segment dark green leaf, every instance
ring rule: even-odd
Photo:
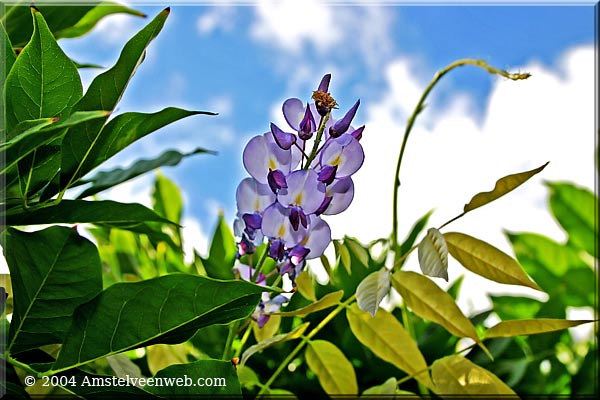
[[[208,259],[202,261],[208,276],[220,279],[232,279],[234,275],[232,270],[237,249],[234,237],[222,214],[220,214],[217,223],[211,242]]]
[[[6,78],[16,60],[16,55],[12,48],[12,43],[11,45],[10,39],[5,30],[4,24],[0,23],[0,53],[4,58],[4,62],[5,64],[1,70],[3,74],[0,78],[0,93],[4,93],[4,86]]]
[[[64,115],[68,115],[71,109],[82,96],[82,84],[75,66],[59,47],[40,12],[32,8],[32,13],[34,17],[34,30],[31,40],[17,58],[7,78],[6,85],[6,127],[8,133],[21,121]]]
[[[75,106],[75,111],[108,110],[114,110],[129,82],[145,55],[146,48],[161,30],[170,12],[166,9],[131,39],[125,45],[117,62],[112,68],[96,77],[81,100]],[[105,154],[110,144],[105,141],[97,142],[103,131],[104,120],[85,123],[87,124],[70,129],[63,139],[60,186],[65,187],[79,179],[97,165],[96,160],[101,154]],[[50,192],[46,196],[54,195]]]
[[[214,398],[221,396],[241,396],[241,389],[235,368],[230,361],[214,360],[200,360],[192,363],[172,365],[158,372],[154,377],[155,380],[160,380],[164,382],[173,382],[173,384],[157,385],[154,384],[143,387],[149,392],[158,395],[164,395],[168,396],[173,395],[179,396],[210,395]]]
[[[31,211],[22,210],[22,208],[14,210],[14,214],[6,215],[6,225],[11,226],[34,225],[42,224],[63,223],[89,223],[104,224],[123,228],[123,226],[132,225],[137,225],[149,221],[168,223],[170,222],[159,216],[153,211],[139,204],[129,204],[106,200],[102,201],[68,200],[63,200],[59,204]]]
[[[41,146],[48,144],[65,134],[65,128],[79,124],[93,119],[105,117],[108,113],[104,111],[90,111],[88,112],[76,112],[64,119],[58,122],[53,118],[46,118],[28,121],[24,121],[18,124],[15,129],[19,135],[9,135],[13,138],[7,142],[0,144],[0,159],[6,160],[0,173],[4,173],[22,159]]]
[[[75,367],[96,359],[146,345],[158,343],[176,343],[189,339],[199,328],[214,324],[223,324],[248,316],[255,308],[265,288],[242,281],[219,281],[207,278],[184,274],[173,274],[134,283],[117,283],[109,287],[93,299],[76,310],[73,317],[73,322],[53,369],[57,371]]]
[[[569,242],[584,250],[593,256],[597,256],[596,251],[597,240],[598,236],[596,215],[598,204],[597,197],[590,191],[582,187],[569,183],[546,183],[551,192],[550,199],[550,206],[554,215],[563,228],[567,231],[569,238]]]
[[[210,151],[202,148],[198,148],[191,152],[183,154],[174,150],[170,150],[166,151],[156,158],[148,160],[145,159],[136,161],[135,163],[127,168],[116,168],[112,170],[99,172],[83,183],[92,183],[92,185],[81,193],[78,198],[85,198],[129,180],[162,166],[175,166],[184,158],[193,155],[203,153],[213,153]],[[179,222],[179,219],[172,219],[165,214],[160,214],[175,222]],[[160,213],[155,204],[154,209]]]
[[[91,242],[77,234],[76,230],[55,226],[38,232],[28,233],[12,229],[7,232],[3,246],[11,274],[14,299],[14,309],[10,332],[8,350],[15,353],[48,344],[61,343],[71,323],[71,316],[76,307],[91,299],[102,290],[101,265],[97,250]]]
[[[141,17],[146,17],[145,14],[122,5],[111,2],[102,2],[92,8],[75,24],[60,30],[55,33],[56,38],[70,38],[82,36],[89,32],[104,17],[114,14],[128,14]]]

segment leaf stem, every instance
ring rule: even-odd
[[[398,195],[400,184],[400,171],[404,154],[409,136],[411,132],[417,117],[423,110],[425,106],[425,100],[434,87],[442,77],[455,68],[467,65],[475,66],[483,69],[490,73],[499,75],[511,80],[522,80],[526,79],[531,75],[528,73],[511,73],[491,66],[482,60],[468,59],[461,59],[453,62],[435,74],[433,79],[426,88],[416,106],[407,123],[404,134],[394,176],[392,231],[391,240],[391,247],[396,253],[398,246]]]
[[[14,366],[19,368],[36,377],[39,377],[43,375],[41,372],[35,370],[27,364],[21,362],[11,357],[7,354],[5,354],[4,358],[11,364]]]
[[[310,340],[336,316],[357,298],[355,294],[354,294],[345,301],[341,303],[331,312],[307,335],[302,337],[302,339],[288,356],[282,361],[277,369],[265,384],[263,385],[256,398],[257,399],[261,398],[269,390],[271,385],[280,374],[289,364],[294,358]]]
[[[259,275],[260,271],[262,268],[268,254],[270,245],[268,243],[264,251],[261,256],[254,270],[251,281],[256,283],[256,280]]]

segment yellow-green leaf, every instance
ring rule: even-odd
[[[296,287],[298,291],[302,296],[308,300],[315,302],[317,301],[313,284],[313,282],[307,270],[306,269],[300,273],[295,279]]]
[[[281,342],[294,339],[301,337],[304,332],[310,324],[308,321],[288,333],[282,334],[265,339],[252,346],[245,350],[241,357],[240,366],[244,366],[247,360],[254,354],[263,350],[268,347]]]
[[[351,273],[351,259],[350,254],[347,247],[339,240],[333,240],[334,247],[338,264],[341,263],[347,271],[350,276]]]
[[[439,394],[456,395],[509,395],[516,396],[515,392],[491,372],[475,364],[461,356],[453,355],[435,361],[432,367],[432,377]]]
[[[269,319],[262,328],[259,328],[257,323],[253,321],[252,326],[254,336],[257,342],[260,342],[273,337],[279,329],[281,318],[279,315],[271,315]]]
[[[356,296],[358,307],[362,310],[372,315],[370,316],[375,316],[382,300],[389,292],[390,288],[390,272],[385,267],[378,271],[373,273],[364,278],[357,287]]]
[[[358,395],[358,387],[355,372],[351,363],[339,349],[335,345],[330,342],[322,340],[317,340],[309,342],[305,353],[306,361],[309,367],[315,374],[325,392],[329,395]]]
[[[273,315],[288,316],[295,316],[304,317],[309,314],[315,312],[323,310],[338,304],[342,298],[344,293],[342,289],[339,291],[333,292],[326,295],[314,303],[296,310],[292,311],[283,312],[277,313],[273,313]]]
[[[371,396],[382,395],[386,395],[386,399],[390,397],[388,396],[396,394],[397,382],[396,378],[392,377],[386,380],[383,384],[375,386],[369,388],[364,390],[360,398],[366,397],[364,398],[371,398]]]
[[[418,246],[418,256],[419,264],[423,274],[433,277],[440,277],[447,281],[448,281],[448,248],[443,236],[436,228],[430,228],[427,233]]]
[[[495,200],[518,187],[530,178],[540,172],[549,164],[547,163],[537,168],[529,171],[509,175],[502,178],[497,181],[493,190],[489,192],[481,192],[474,196],[469,203],[464,206],[464,213],[466,213],[491,202]]]
[[[551,332],[565,329],[577,326],[585,323],[594,322],[591,320],[571,320],[557,319],[542,318],[538,319],[512,320],[501,322],[486,331],[485,339],[503,337],[524,336]]]
[[[438,286],[430,279],[420,274],[409,271],[398,271],[392,275],[392,285],[399,293],[410,308],[418,315],[441,325],[451,333],[457,336],[471,338],[481,346],[484,351],[487,351],[478,337],[475,329],[470,320],[461,311],[452,297]]]
[[[155,375],[158,371],[175,364],[182,364],[188,362],[187,357],[187,351],[183,343],[174,345],[158,344],[152,345],[147,347],[146,350],[147,361],[148,367],[152,375]]]
[[[414,378],[429,388],[433,388],[433,383],[427,371],[427,364],[415,341],[410,336],[399,321],[391,314],[381,309],[372,317],[358,308],[356,303],[347,309],[346,315],[352,332],[358,340],[380,358],[392,364],[410,375],[419,374]]]
[[[525,286],[542,291],[527,275],[517,261],[497,248],[483,241],[462,233],[452,232],[444,234],[450,254],[466,268],[471,271],[481,276],[499,283]]]
[[[369,266],[369,258],[368,251],[354,239],[345,236],[344,244],[360,263],[363,267],[368,268]]]

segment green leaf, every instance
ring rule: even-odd
[[[6,127],[8,132],[21,121],[64,115],[68,115],[71,109],[82,96],[82,85],[76,67],[60,48],[57,44],[40,12],[32,7],[31,12],[34,18],[34,31],[31,39],[17,58],[6,80]],[[103,109],[100,107],[93,110]]]
[[[106,110],[113,111],[122,96],[125,89],[137,68],[144,58],[146,49],[150,43],[158,34],[162,28],[169,14],[169,9],[166,9],[132,38],[125,45],[117,62],[112,68],[96,77],[92,82],[86,93],[75,106],[76,111]],[[97,143],[102,133],[105,120],[86,123],[82,126],[70,129],[65,136],[62,145],[61,180],[61,186],[64,187],[81,177],[97,164],[96,159],[107,151],[106,147],[110,147],[106,141],[99,141],[103,145],[98,148]]]
[[[474,196],[469,203],[464,206],[464,213],[471,211],[495,200],[515,189],[532,177],[542,171],[548,164],[548,161],[547,163],[535,169],[519,173],[509,175],[502,178],[497,181],[493,190],[489,192],[481,192]]]
[[[540,309],[542,303],[538,300],[526,297],[510,296],[500,296],[488,295],[492,301],[494,312],[498,315],[501,320],[533,318]]]
[[[203,261],[208,276],[220,279],[232,279],[234,275],[232,270],[237,250],[236,243],[230,228],[225,221],[223,214],[221,213],[218,218],[217,225],[213,234],[209,251],[209,255],[207,259]]]
[[[392,275],[392,285],[399,293],[408,306],[413,310],[415,314],[441,325],[451,333],[457,336],[470,338],[476,342],[481,346],[481,342],[472,323],[462,312],[458,307],[452,297],[441,289],[427,277],[411,271],[398,271]]]
[[[491,372],[475,364],[461,356],[453,355],[436,360],[432,366],[432,377],[439,394],[470,396],[477,395],[491,395],[495,396],[504,395],[516,396],[515,392]]]
[[[367,249],[359,243],[354,239],[346,236],[344,239],[344,244],[349,251],[350,255],[354,257],[364,268],[369,268],[369,255]]]
[[[315,302],[317,301],[313,284],[313,281],[307,269],[305,269],[295,278],[296,287],[298,291],[302,296],[308,300]]]
[[[432,390],[434,386],[427,370],[427,364],[416,343],[392,314],[380,309],[374,318],[359,309],[357,305],[354,304],[345,311],[351,330],[358,340],[380,358],[390,363],[410,375]]]
[[[296,339],[301,337],[311,323],[307,322],[287,333],[274,336],[268,339],[263,340],[258,343],[247,348],[242,355],[240,363],[240,367],[243,367],[249,358],[253,355],[264,350],[264,349],[279,343],[290,340]]]
[[[7,348],[12,353],[16,353],[48,344],[62,343],[71,324],[71,315],[77,307],[91,299],[102,290],[101,265],[97,250],[91,242],[77,234],[75,230],[64,227],[54,226],[41,231],[31,233],[23,232],[13,229],[8,230],[2,244],[11,274],[14,300],[14,309]]]
[[[107,357],[106,359],[110,367],[113,371],[117,377],[122,378],[132,377],[133,378],[139,378],[143,377],[140,367],[131,360],[127,355],[123,353],[119,353]]]
[[[6,161],[1,167],[0,173],[4,173],[15,165],[21,160],[40,147],[46,145],[63,136],[65,132],[65,128],[79,124],[93,119],[105,117],[108,113],[104,111],[91,111],[87,112],[76,112],[65,118],[57,121],[57,118],[45,118],[21,122],[15,127],[15,131],[20,133],[11,135],[12,139],[4,143],[0,144],[0,158]]]
[[[16,226],[61,223],[87,223],[104,224],[117,227],[124,228],[128,225],[139,225],[144,222],[151,221],[165,223],[173,223],[159,216],[153,211],[139,204],[128,204],[108,200],[100,201],[70,200],[64,200],[55,205],[31,211],[20,209],[6,216],[6,224],[10,226]]]
[[[252,313],[259,301],[262,292],[270,289],[242,281],[219,281],[207,278],[185,274],[172,274],[134,283],[117,283],[107,288],[93,299],[77,309],[73,316],[73,323],[67,334],[63,346],[53,367],[54,372],[69,369],[103,357],[150,344],[161,343],[176,343],[186,341],[200,328],[215,324],[224,324],[246,317]]]
[[[503,252],[491,245],[485,242],[462,233],[454,232],[444,234],[450,254],[466,268],[471,271],[490,280],[500,283],[525,286],[537,290],[541,290],[527,275],[517,261]]]
[[[390,277],[390,272],[385,267],[380,270],[369,275],[364,279],[362,281],[357,288],[356,295],[358,306],[361,310],[369,313],[373,318],[377,312],[379,305],[383,299],[389,292],[391,284]]]
[[[159,371],[169,366],[176,364],[182,364],[187,362],[188,351],[186,349],[185,343],[173,345],[160,344],[156,344],[145,348],[146,357],[149,371],[153,375]]]
[[[559,319],[540,318],[536,319],[502,321],[486,331],[485,339],[501,337],[526,336],[557,331],[573,327],[586,323],[595,322],[591,320],[569,320]]]
[[[309,314],[329,308],[338,305],[343,296],[344,292],[342,290],[333,292],[326,295],[317,301],[309,305],[293,311],[289,311],[276,313],[272,313],[275,315],[286,316],[295,316],[304,317]]]
[[[448,248],[445,240],[442,234],[435,228],[430,228],[427,232],[426,236],[421,241],[418,247],[418,258],[420,267],[423,274],[433,277],[440,277],[447,281],[448,281],[448,275],[447,271],[448,267]]]
[[[191,111],[170,107],[152,114],[140,113],[125,113],[117,116],[113,119],[96,135],[91,138],[84,135],[74,136],[68,132],[65,138],[67,147],[63,146],[64,155],[62,166],[63,170],[73,173],[72,180],[74,182],[137,140],[163,127],[183,118],[200,114],[213,115],[212,113],[201,111]],[[153,165],[160,166],[157,162],[166,161],[172,163],[177,159],[178,155],[174,152],[165,156],[165,159],[156,161],[148,160],[137,167],[153,168]],[[185,155],[180,155],[179,160]],[[136,176],[145,171],[140,171]],[[67,184],[64,178],[63,183]]]
[[[4,87],[6,78],[16,60],[16,55],[13,50],[11,42],[9,37],[4,27],[4,24],[0,22],[0,53],[4,59],[4,65],[1,69],[3,74],[0,78],[0,93],[4,94]]]
[[[153,209],[160,215],[173,222],[180,223],[183,209],[183,200],[179,189],[175,183],[163,175],[158,173],[156,177],[152,198],[153,202]]]
[[[281,321],[281,317],[278,315],[271,315],[271,316],[262,328],[259,328],[257,322],[253,321],[252,324],[252,330],[256,341],[259,342],[270,339],[279,331]]]
[[[430,217],[434,210],[430,210],[417,221],[413,226],[408,236],[400,246],[400,251],[395,257],[394,265],[396,265],[398,259],[408,252],[412,248],[416,241],[418,236],[423,230],[426,226]],[[406,260],[405,258],[400,265],[401,267]]]
[[[347,248],[342,241],[338,240],[333,240],[334,247],[338,265],[341,264],[346,270],[349,276],[351,273],[351,261],[350,254]]]
[[[221,396],[241,396],[241,389],[235,367],[228,361],[207,359],[185,364],[179,364],[168,367],[158,372],[154,377],[152,384],[148,383],[144,388],[147,392],[162,396],[184,396],[209,395],[215,398]],[[165,382],[166,384],[158,385],[157,382]]]
[[[174,166],[180,163],[186,157],[202,153],[212,153],[211,151],[201,148],[197,148],[193,151],[188,153],[183,153],[173,150],[166,151],[156,158],[139,160],[127,168],[116,168],[109,171],[102,171],[97,173],[91,178],[81,183],[92,183],[92,185],[83,191],[78,197],[80,199],[87,197],[132,179],[162,166]],[[172,219],[164,214],[160,214],[175,222],[181,222],[178,220]]]
[[[306,361],[310,369],[314,372],[325,392],[329,395],[339,395],[354,396],[358,394],[358,387],[355,372],[352,365],[341,351],[335,345],[330,342],[322,340],[309,341],[305,354]]]
[[[596,214],[598,205],[597,197],[589,190],[570,183],[546,183],[550,190],[550,206],[554,215],[562,227],[567,231],[569,238],[569,242],[582,249],[593,256],[597,258],[596,248],[598,235]]]
[[[70,38],[82,36],[91,31],[98,22],[105,17],[114,14],[128,14],[141,17],[146,17],[145,14],[122,5],[111,2],[102,2],[92,8],[78,21],[73,25],[57,31],[54,35],[58,38]]]

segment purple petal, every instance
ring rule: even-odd
[[[246,213],[242,216],[242,218],[246,225],[248,227],[255,230],[260,229],[262,222],[262,218],[259,214],[253,213],[254,214]]]
[[[241,181],[236,191],[236,201],[238,212],[242,214],[245,213],[250,213],[261,212],[276,200],[275,196],[270,190],[268,185],[262,184],[255,179],[248,177]]]
[[[365,127],[365,126],[364,124],[363,126],[351,132],[351,134],[356,140],[360,141],[361,138]]]
[[[286,178],[282,171],[279,170],[269,171],[267,177],[267,181],[269,186],[273,193],[277,193],[278,190],[282,188],[287,188]]]
[[[290,150],[282,150],[275,142],[271,132],[262,135],[253,137],[246,146],[243,152],[243,162],[244,166],[250,175],[256,179],[260,184],[267,184],[267,177],[269,170],[279,169],[286,173],[296,166],[292,164],[292,155]]]
[[[322,214],[326,211],[330,204],[332,200],[332,197],[325,197],[320,207],[315,212],[315,213],[317,216]]]
[[[285,132],[275,125],[276,124],[271,123],[270,128],[276,143],[281,148],[285,150],[289,150],[291,146],[296,142],[296,136],[290,133]]]
[[[279,261],[283,259],[285,255],[285,247],[283,241],[279,240],[281,239],[276,239],[271,242],[269,249],[269,256],[274,259],[274,260]]]
[[[344,134],[338,138],[332,139],[328,141],[321,152],[320,162],[323,167],[329,165],[338,167],[336,177],[340,178],[352,175],[362,166],[364,159],[364,153],[361,145],[351,134]]]
[[[300,99],[295,98],[291,98],[286,100],[283,104],[282,109],[284,117],[288,123],[290,127],[296,131],[300,131],[299,127],[305,113],[303,103]]]
[[[346,210],[352,202],[354,195],[354,187],[352,179],[350,177],[346,177],[337,180],[331,185],[327,187],[327,198],[331,198],[331,204],[321,213],[327,215],[333,215],[338,214]]]
[[[256,247],[250,240],[247,235],[248,234],[243,234],[240,242],[238,245],[238,249],[237,256],[240,257],[247,254],[251,254],[255,253],[256,249]]]
[[[331,74],[328,74],[324,75],[319,85],[317,90],[320,91],[324,92],[328,92],[330,82],[331,78]]]
[[[310,228],[305,238],[301,243],[301,245],[311,250],[306,257],[306,259],[313,259],[321,256],[331,241],[331,230],[327,223],[319,217],[312,215],[309,221]]]
[[[337,121],[330,129],[329,132],[330,136],[334,137],[338,137],[347,131],[355,115],[360,104],[360,98],[349,111],[345,115],[342,119]]]
[[[299,137],[303,140],[307,140],[311,138],[313,134],[316,130],[316,124],[312,113],[309,105],[307,104],[306,110],[303,118],[300,123],[298,131]]]
[[[263,328],[270,318],[270,315],[262,314],[258,315],[257,324],[259,328]]]
[[[333,166],[325,165],[321,170],[318,175],[318,180],[323,183],[327,185],[331,184],[334,180],[336,176],[337,166]]]
[[[272,239],[281,239],[287,247],[290,248],[296,245],[304,238],[307,230],[300,226],[298,230],[294,230],[289,221],[289,211],[278,203],[275,203],[266,209],[263,215],[261,230],[264,235]]]
[[[306,257],[310,252],[310,250],[300,245],[299,246],[295,246],[289,253],[290,261],[291,261],[293,265],[297,265],[301,263]]]
[[[286,179],[288,187],[280,190],[278,194],[278,202],[285,207],[294,206],[300,206],[306,214],[311,214],[315,212],[321,204],[325,196],[325,185],[318,181],[318,174],[313,170],[298,170],[289,174]]]

